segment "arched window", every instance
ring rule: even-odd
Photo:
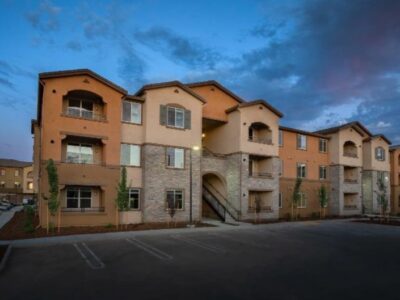
[[[358,157],[357,154],[357,147],[355,143],[351,141],[346,141],[343,146],[343,155],[348,157],[352,157],[354,158]]]
[[[272,144],[272,132],[269,126],[261,122],[254,122],[249,126],[248,131],[248,140],[254,142],[268,144]]]
[[[376,160],[381,161],[385,161],[385,155],[386,157],[385,149],[382,147],[379,147],[375,148],[375,156]]]

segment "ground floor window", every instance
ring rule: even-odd
[[[166,195],[166,200],[167,208],[169,209],[173,208],[175,209],[182,210],[183,208],[183,192],[182,190],[172,189],[171,190],[167,190]]]
[[[280,191],[279,196],[279,208],[282,208],[283,206],[283,195]]]
[[[67,208],[90,208],[91,206],[92,192],[91,188],[85,187],[68,187],[66,191],[66,196]]]
[[[299,201],[297,207],[298,208],[306,208],[306,198],[305,194],[301,192],[302,193],[298,193],[300,194]]]
[[[129,208],[132,209],[136,210],[140,209],[140,189],[131,188],[130,190],[129,188]]]

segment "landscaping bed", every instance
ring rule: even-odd
[[[59,234],[56,227],[53,231],[48,234],[45,228],[38,228],[31,232],[26,232],[26,222],[28,217],[25,211],[15,213],[12,219],[0,229],[0,240],[5,240],[26,239],[44,237],[58,236],[82,234],[103,233],[112,232],[149,230],[175,228],[184,228],[189,224],[185,222],[169,223],[156,223],[136,224],[120,225],[118,229],[113,225],[101,226],[62,227]],[[213,225],[202,223],[195,223],[195,227],[213,227]],[[37,227],[39,223],[39,219],[36,215],[33,219],[33,228]]]

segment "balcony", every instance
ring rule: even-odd
[[[345,178],[344,181],[344,183],[354,184],[358,184],[358,180],[356,179]]]
[[[255,122],[250,125],[250,126],[248,130],[248,141],[251,142],[272,145],[272,132],[269,126],[261,122]]]
[[[272,139],[270,138],[259,138],[252,136],[250,137],[249,137],[248,141],[251,142],[259,143],[268,145],[272,145],[273,143],[272,144]]]
[[[101,96],[88,91],[79,90],[75,90],[69,92],[63,99],[63,115],[69,117],[98,121],[106,121],[105,110],[105,104]]]
[[[358,184],[359,182],[359,173],[358,168],[354,167],[345,166],[344,169],[344,183],[353,184]]]
[[[358,208],[358,206],[356,205],[346,204],[348,205],[344,205],[343,208],[346,210],[357,210]]]
[[[266,178],[270,179],[274,177],[273,170],[273,161],[272,157],[263,156],[255,155],[250,155],[249,158],[249,177],[264,178]]]
[[[62,155],[61,162],[70,164],[91,165],[103,165],[103,149],[104,147],[101,139],[84,137],[79,136],[67,135],[62,142]]]
[[[65,116],[78,118],[90,120],[102,121],[106,121],[106,117],[104,114],[96,113],[92,111],[77,110],[77,109],[69,107],[64,113]]]
[[[355,143],[351,141],[346,141],[343,146],[343,156],[353,158],[358,158],[357,147]]]
[[[272,192],[264,191],[266,192],[254,191],[249,191],[249,199],[248,212],[252,213],[261,212],[267,213],[271,213],[273,212],[272,205]]]

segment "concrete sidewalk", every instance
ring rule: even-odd
[[[14,207],[8,211],[3,211],[0,215],[0,229],[7,223],[11,220],[15,213],[22,210],[24,208],[21,206],[18,206]]]

